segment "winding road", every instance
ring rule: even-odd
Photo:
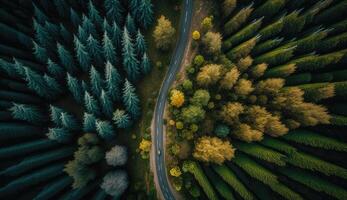
[[[181,65],[183,56],[187,45],[188,40],[190,36],[190,32],[191,22],[193,10],[193,0],[184,0],[183,5],[182,14],[180,19],[179,38],[174,52],[170,62],[169,68],[159,93],[155,110],[154,117],[154,128],[155,128],[153,141],[155,142],[154,147],[155,156],[154,161],[156,172],[157,177],[155,177],[158,181],[160,187],[160,191],[165,200],[175,200],[174,196],[169,184],[168,176],[166,172],[164,145],[163,123],[165,104],[169,89],[175,79],[175,77],[179,70]]]

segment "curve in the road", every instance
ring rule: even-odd
[[[155,110],[155,117],[154,121],[155,129],[154,139],[155,143],[155,154],[154,163],[156,166],[156,173],[160,189],[162,193],[165,200],[174,200],[174,196],[169,184],[168,176],[166,172],[165,162],[164,145],[163,123],[163,119],[165,104],[169,89],[173,82],[178,71],[179,71],[190,34],[190,29],[193,10],[193,0],[184,0],[183,10],[180,20],[179,38],[174,52],[170,62],[169,68],[159,93]],[[162,153],[158,153],[159,150]]]

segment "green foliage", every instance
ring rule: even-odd
[[[284,38],[276,38],[274,39],[270,39],[258,44],[254,47],[252,51],[252,55],[256,55],[263,54],[277,47],[282,43],[283,39]]]
[[[74,46],[76,54],[77,59],[84,72],[88,72],[90,68],[91,62],[90,57],[85,46],[84,46],[76,36],[74,36]]]
[[[57,43],[57,47],[58,55],[60,61],[62,65],[68,72],[72,74],[77,71],[77,70],[74,63],[73,58],[73,57],[69,51],[63,46],[59,43]]]
[[[250,53],[256,44],[258,40],[261,37],[258,35],[246,41],[235,47],[226,53],[226,55],[230,60],[235,61],[239,60],[240,59],[245,57],[250,54]]]
[[[32,123],[40,123],[45,121],[45,119],[41,112],[40,111],[36,106],[33,106],[25,104],[18,104],[14,103],[12,107],[9,109],[11,112],[11,114],[15,120],[16,119],[23,120]]]
[[[94,96],[99,97],[101,93],[102,87],[103,89],[103,81],[100,74],[95,68],[93,65],[90,70],[90,80],[92,92]]]
[[[332,125],[343,126],[347,126],[347,117],[338,115],[333,115],[331,119],[331,121],[330,119]]]
[[[63,128],[50,128],[47,134],[47,136],[50,140],[54,140],[61,143],[65,143],[71,140],[71,134],[67,129]]]
[[[123,97],[122,95],[123,102],[125,105],[127,112],[130,114],[131,118],[136,119],[138,118],[140,114],[140,110],[139,99],[136,94],[135,91],[135,89],[131,83],[127,80],[126,79],[124,84],[123,91]]]
[[[118,61],[117,58],[116,52],[111,40],[110,40],[109,36],[105,33],[104,32],[103,39],[103,45],[104,59],[105,57],[106,61],[109,61],[112,65],[116,65]]]
[[[271,68],[265,71],[264,76],[265,78],[278,77],[286,77],[286,83],[288,85],[296,85],[292,83],[298,80],[296,79],[301,79],[301,77],[299,78],[293,78],[298,76],[299,75],[290,76],[289,75],[293,74],[295,72],[296,68],[295,64],[285,64],[283,65]]]
[[[72,186],[74,189],[81,188],[87,185],[87,183],[95,178],[96,174],[95,172],[84,165],[83,165],[79,163],[75,160],[71,161],[69,161],[65,166],[64,170],[68,175],[72,177],[74,181]]]
[[[93,114],[85,113],[84,112],[83,125],[83,131],[88,132],[94,132],[96,131],[96,127],[95,122],[96,124],[96,118]]]
[[[230,133],[230,128],[226,125],[222,124],[218,124],[215,128],[214,133],[219,137],[227,137]]]
[[[296,74],[286,77],[286,85],[290,86],[291,85],[297,85],[311,82],[312,78],[312,77],[311,73],[298,73],[300,74]]]
[[[103,121],[99,120],[101,121],[96,121],[96,128],[97,132],[102,138],[107,139],[113,138],[115,134],[114,130],[110,122],[108,121]]]
[[[199,106],[193,105],[189,105],[189,106],[182,109],[182,114],[181,112],[182,119],[183,119],[185,123],[197,123],[201,122],[204,118],[205,116],[205,111]]]
[[[284,25],[284,21],[283,18],[281,18],[266,26],[259,31],[259,35],[261,35],[261,36],[260,40],[264,41],[273,37],[279,34],[282,30]]]
[[[225,23],[224,27],[224,31],[225,35],[229,35],[235,32],[236,31],[245,23],[252,12],[253,11],[252,4],[242,9],[230,19]]]
[[[212,166],[214,170],[228,185],[232,187],[235,192],[239,194],[243,199],[250,200],[255,199],[255,197],[253,195],[243,184],[237,177],[235,173],[226,166],[224,165],[214,165]]]
[[[86,110],[90,113],[95,114],[93,115],[99,116],[101,112],[100,109],[99,105],[96,99],[86,91],[84,97],[84,103]]]
[[[223,181],[220,177],[214,175],[212,171],[208,168],[204,168],[204,170],[208,178],[214,186],[219,193],[223,199],[230,200],[234,200],[235,198],[232,191],[229,186],[225,183]]]
[[[259,18],[264,16],[268,18],[272,17],[274,15],[279,11],[285,6],[286,2],[285,0],[267,0],[267,1],[257,8],[254,11],[252,15],[253,18]]]
[[[76,78],[72,76],[68,73],[67,74],[67,84],[68,88],[70,91],[75,100],[79,103],[82,103],[83,101],[83,89],[80,81]]]
[[[108,194],[116,198],[119,198],[124,191],[125,191],[129,184],[128,177],[125,171],[121,170],[115,170],[117,171],[113,171],[109,172],[104,176],[103,181],[100,187]]]
[[[109,62],[107,62],[105,66],[105,83],[107,90],[108,93],[113,101],[121,100],[120,99],[120,86],[121,78],[119,73],[117,69]]]
[[[121,110],[117,109],[113,114],[113,120],[115,124],[118,128],[126,128],[130,127],[131,123],[130,119],[127,113],[126,114],[124,110]]]
[[[132,40],[127,28],[125,27],[124,26],[123,37],[122,45],[123,47],[122,51],[123,59],[123,65],[127,74],[127,76],[129,80],[134,81],[138,80],[140,71],[139,70],[139,63],[137,59],[135,54],[135,50],[132,43]]]
[[[193,96],[190,100],[190,101],[193,105],[202,106],[200,107],[204,106],[208,106],[207,105],[210,99],[210,95],[208,91],[207,90],[199,89],[200,90],[196,90]]]
[[[270,51],[266,53],[255,58],[254,61],[255,64],[266,63],[270,66],[275,66],[281,64],[283,64],[291,59],[295,50],[295,45],[294,47],[284,48],[283,49],[281,48]]]

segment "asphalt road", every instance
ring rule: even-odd
[[[175,79],[175,77],[179,70],[181,65],[183,56],[187,45],[188,40],[190,36],[190,29],[193,10],[193,0],[184,0],[183,5],[182,14],[180,19],[179,38],[177,42],[175,50],[170,62],[169,68],[159,93],[156,106],[154,115],[155,117],[154,121],[154,125],[155,131],[153,140],[155,143],[155,154],[154,163],[156,166],[156,173],[159,185],[162,193],[165,200],[173,200],[175,199],[170,187],[167,172],[166,174],[164,147],[163,119],[165,104],[167,97],[169,89]]]

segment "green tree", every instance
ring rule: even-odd
[[[123,110],[117,109],[113,114],[113,120],[115,124],[118,128],[129,128],[131,124],[130,118],[129,117],[127,113]]]
[[[189,107],[184,107],[182,110],[181,116],[185,123],[198,123],[202,121],[205,117],[205,112],[200,106],[192,105],[187,106]]]
[[[121,79],[120,74],[119,74],[117,69],[115,67],[114,68],[110,62],[107,62],[105,66],[105,83],[107,91],[110,96],[112,100],[112,101],[116,101],[120,100],[121,97],[120,92],[120,87]]]
[[[127,111],[133,119],[137,119],[140,115],[140,110],[139,99],[135,92],[135,89],[131,83],[126,79],[124,83],[123,90],[123,94],[122,99]]]
[[[210,95],[208,91],[209,90],[200,89],[195,91],[193,96],[190,100],[191,103],[198,106],[207,106],[208,103],[210,99]]]
[[[102,138],[106,139],[110,139],[114,137],[115,135],[114,129],[113,128],[110,122],[108,121],[103,121],[99,120],[99,122],[97,119],[96,124],[96,128],[97,132]]]
[[[16,119],[23,120],[32,123],[40,123],[45,121],[46,120],[45,118],[37,107],[31,105],[23,104],[19,104],[13,103],[13,106],[9,109],[13,118]]]
[[[157,21],[157,24],[153,33],[153,36],[155,40],[156,47],[159,49],[163,50],[167,50],[171,47],[174,37],[176,31],[172,26],[171,22],[162,15]]]
[[[77,59],[84,72],[88,72],[90,68],[91,62],[90,57],[86,49],[86,48],[79,40],[75,35],[74,37],[74,45]]]
[[[123,65],[127,74],[128,79],[132,81],[134,81],[138,80],[140,71],[139,68],[139,63],[136,57],[135,52],[130,35],[129,34],[126,27],[124,27],[123,36],[122,46],[123,46],[122,52],[123,58]]]

